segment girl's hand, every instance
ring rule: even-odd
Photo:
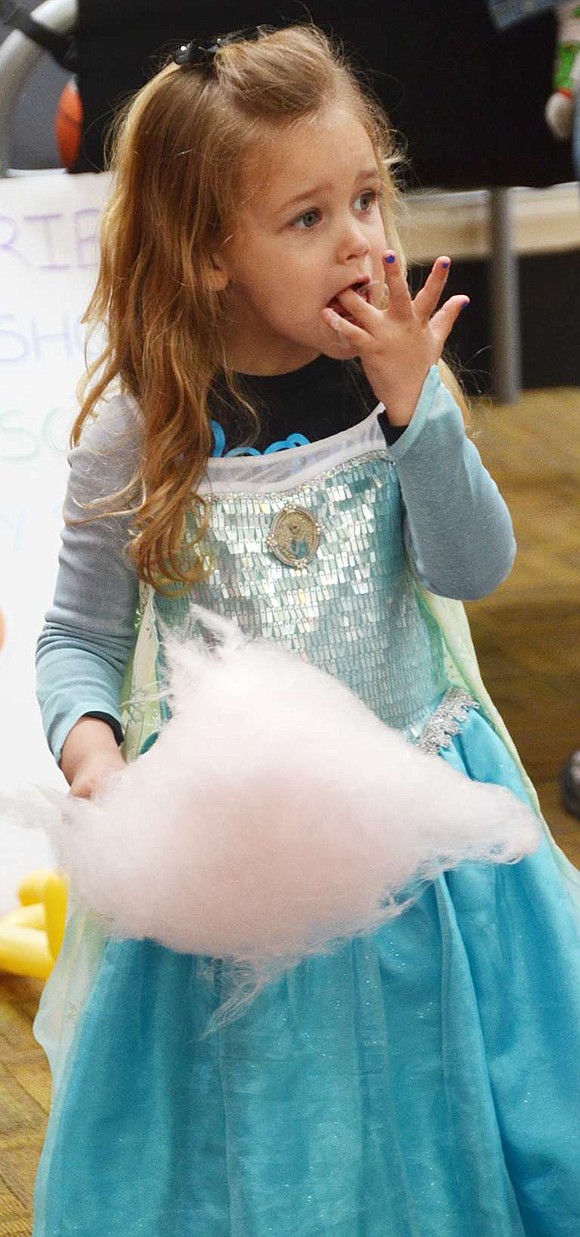
[[[344,319],[332,309],[323,310],[324,319],[360,358],[364,370],[377,398],[385,405],[390,423],[394,425],[407,425],[411,420],[419,399],[422,387],[430,368],[439,361],[446,341],[462,309],[470,300],[464,295],[453,296],[437,309],[448,275],[450,260],[444,256],[437,259],[424,285],[413,299],[403,274],[400,263],[393,251],[388,251],[384,258],[385,278],[389,299],[386,309],[379,309],[369,304],[350,288],[339,295],[338,300],[355,322]]]
[[[76,797],[91,798],[102,791],[112,775],[119,773],[125,768],[125,762],[120,752],[111,728],[107,723],[98,719],[88,716],[80,718],[69,733],[63,747],[61,761],[61,768],[70,786],[70,793]]]
[[[82,798],[92,798],[102,792],[113,775],[122,771],[125,767],[125,762],[117,749],[116,755],[112,753],[106,756],[101,753],[97,753],[87,758],[79,767],[70,784],[70,795]]]

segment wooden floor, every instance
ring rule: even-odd
[[[468,607],[483,676],[516,741],[525,764],[537,786],[545,814],[560,844],[580,867],[580,823],[560,807],[557,780],[561,766],[569,752],[580,745],[580,522],[578,518],[580,487],[580,390],[529,393],[518,407],[479,407],[472,418],[472,431],[481,452],[511,506],[520,552],[511,578],[490,598]],[[49,1078],[45,1061],[30,1032],[40,990],[38,983],[0,975],[0,1237],[30,1237],[32,1189],[49,1103]]]
[[[580,867],[580,822],[564,811],[559,802],[558,775],[564,760],[580,743],[580,390],[563,389],[528,393],[519,405],[511,407],[481,406],[474,411],[472,432],[483,458],[511,507],[518,544],[518,557],[510,578],[489,598],[467,607],[484,679],[515,740],[524,763],[538,790],[544,813],[560,845]]]
[[[34,1180],[41,1149],[49,1104],[50,1092],[49,1074],[44,1055],[32,1037],[32,1024],[41,990],[40,982],[5,975],[0,977],[0,1237],[29,1237],[32,1230],[32,1197]]]

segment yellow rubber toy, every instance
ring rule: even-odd
[[[52,871],[40,870],[29,875],[18,888],[19,908],[0,919],[0,970],[33,978],[46,979],[51,972],[61,947],[64,934],[66,919],[68,884],[67,878]]]

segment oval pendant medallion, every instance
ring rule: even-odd
[[[319,524],[308,510],[300,506],[288,505],[273,520],[267,544],[277,558],[287,565],[297,568],[304,566],[313,560],[320,544],[321,532]]]

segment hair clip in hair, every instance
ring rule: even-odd
[[[173,60],[175,64],[179,66],[188,65],[194,65],[197,67],[213,63],[213,58],[216,48],[200,46],[193,41],[180,46],[173,54]]]
[[[246,28],[216,37],[203,43],[199,43],[194,40],[177,48],[173,55],[174,63],[179,66],[212,67],[216,55],[222,48],[235,43],[246,41],[255,41],[272,32],[273,27],[261,25],[251,28]]]

